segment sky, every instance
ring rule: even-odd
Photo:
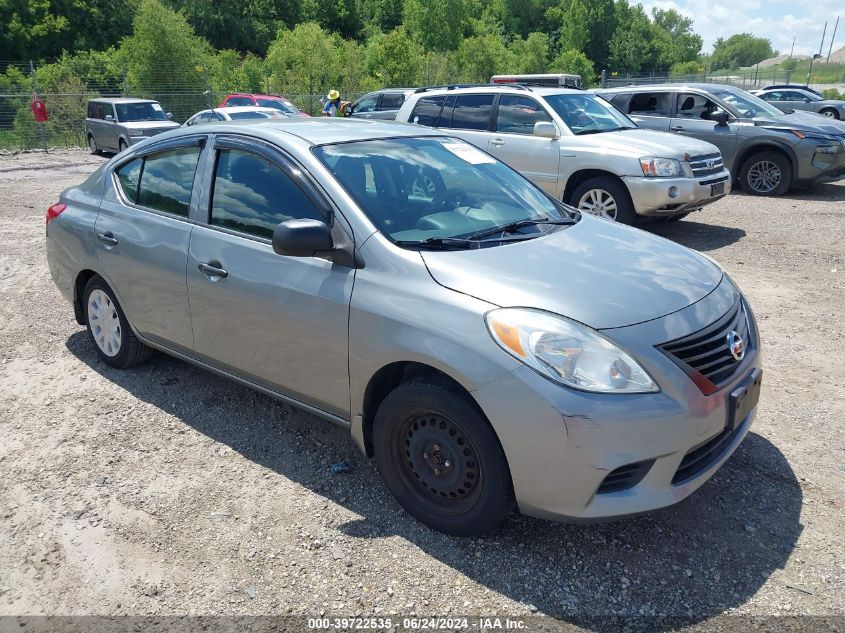
[[[841,0],[639,0],[650,14],[652,7],[665,9],[674,8],[684,15],[693,19],[695,32],[701,35],[704,41],[703,51],[710,54],[714,42],[719,37],[726,38],[733,34],[745,32],[771,40],[773,47],[782,54],[789,54],[795,36],[795,54],[808,55],[819,51],[825,20],[828,24],[823,49],[823,57],[827,56],[833,29],[837,15],[841,16],[833,47],[834,51],[845,45],[845,2]],[[638,0],[628,0],[635,5]]]

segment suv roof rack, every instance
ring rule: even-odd
[[[414,93],[422,93],[433,90],[452,90],[466,88],[495,88],[500,87],[514,88],[528,91],[532,89],[526,85],[513,83],[503,84],[481,83],[476,83],[472,84],[457,84],[430,86],[417,88]]]

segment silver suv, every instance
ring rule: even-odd
[[[121,369],[139,364],[157,349],[302,407],[349,430],[362,451],[374,458],[391,492],[409,513],[437,529],[464,536],[493,527],[516,505],[530,515],[589,519],[641,512],[676,503],[705,483],[744,439],[754,418],[761,385],[759,338],[751,310],[739,290],[718,265],[692,250],[651,234],[581,214],[551,198],[510,167],[463,141],[423,127],[372,121],[298,118],[275,121],[197,125],[150,139],[106,163],[78,187],[69,188],[47,212],[47,256],[52,277],[88,333],[101,362]],[[434,197],[424,186],[429,179],[444,185]]]
[[[845,179],[845,123],[804,112],[783,113],[773,105],[741,89],[730,86],[713,84],[664,84],[660,85],[630,86],[597,92],[643,127],[664,132],[672,132],[684,138],[695,138],[710,142],[719,147],[726,164],[745,192],[754,195],[782,195],[793,186]]]
[[[491,86],[419,89],[405,102],[395,120],[444,129],[486,151],[514,167],[555,198],[589,213],[630,224],[639,216],[659,216],[678,219],[728,194],[732,188],[730,174],[723,166],[719,150],[709,143],[638,129],[635,123],[593,94],[574,89]]]
[[[157,101],[145,99],[121,98],[100,98],[89,100],[85,128],[86,139],[92,154],[96,154],[102,151],[118,152],[148,137],[179,127],[178,123],[171,121],[172,115],[164,110]]]

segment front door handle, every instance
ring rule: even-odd
[[[208,263],[200,263],[198,266],[199,271],[211,278],[225,278],[228,276],[228,272],[224,269],[217,266],[212,265]]]
[[[118,245],[119,242],[110,231],[103,233],[97,233],[97,239],[106,245],[107,249]]]
[[[672,126],[670,129],[675,132],[682,131],[685,129],[683,126]]]
[[[504,140],[500,138],[495,138],[490,141],[491,145],[497,146],[501,146],[505,144]]]

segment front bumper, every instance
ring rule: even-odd
[[[696,210],[721,198],[730,193],[732,185],[730,173],[726,168],[718,173],[698,178],[685,177],[671,178],[639,177],[622,177],[630,193],[636,211],[639,215],[650,216],[669,216]],[[722,193],[715,193],[714,189],[718,189],[720,184],[724,187]]]
[[[706,482],[730,456],[747,433],[755,414],[753,410],[742,420],[737,420],[733,431],[694,473],[673,484],[686,455],[721,435],[726,426],[729,394],[760,365],[759,338],[754,327],[753,343],[740,369],[728,384],[711,396],[705,396],[686,374],[654,345],[694,332],[725,314],[736,299],[736,289],[725,279],[711,295],[682,311],[647,323],[604,332],[623,347],[633,352],[662,389],[659,393],[620,395],[599,394],[576,391],[556,385],[525,366],[472,393],[497,432],[509,463],[517,501],[522,512],[551,519],[592,520],[651,511],[680,501]],[[641,462],[650,464],[641,481],[622,491],[598,493],[607,475],[618,468]]]
[[[796,149],[796,154],[798,165],[798,172],[795,178],[796,183],[806,185],[818,183],[833,182],[845,179],[845,141],[841,142],[841,151],[835,154],[824,154],[816,151],[820,144],[806,139],[801,142]]]

